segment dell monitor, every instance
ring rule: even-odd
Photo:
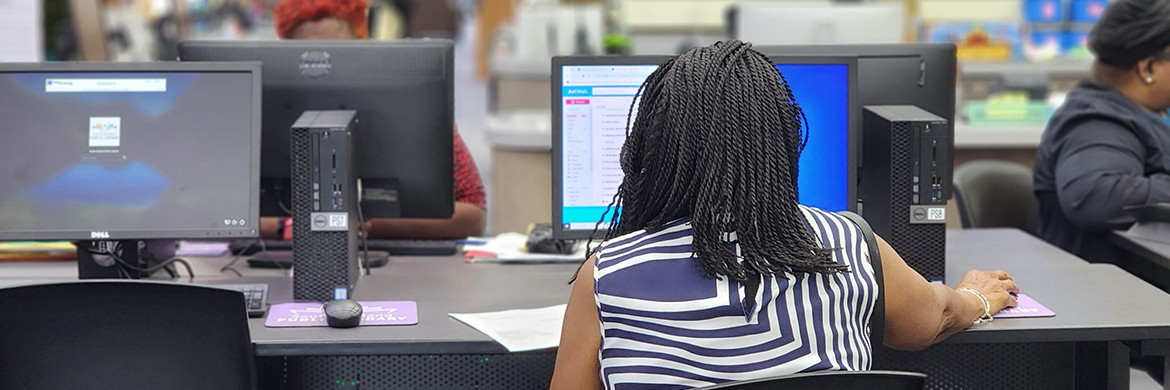
[[[364,199],[362,203],[364,218],[450,218],[454,213],[453,158],[454,119],[453,42],[445,40],[345,41],[200,41],[179,43],[181,61],[258,61],[263,63],[263,137],[261,170],[262,194],[261,211],[263,216],[289,216],[290,212],[290,128],[305,110],[356,110],[360,129],[354,133],[356,175],[362,182]]]
[[[52,63],[0,64],[0,118],[4,118],[5,140],[0,143],[0,240],[74,240],[83,248],[107,241],[131,242],[123,247],[137,250],[137,240],[164,239],[214,239],[256,237],[259,223],[260,105],[260,64],[254,63]],[[83,260],[79,265],[83,277],[88,277]]]
[[[604,216],[623,177],[618,158],[625,139],[631,103],[643,82],[668,56],[631,56],[627,57],[557,57],[553,59],[553,221],[554,235],[559,238],[576,239],[590,238],[596,226],[601,233],[608,227],[606,223],[598,224]],[[857,58],[851,57],[800,56],[774,56],[769,57],[787,80],[799,105],[807,116],[809,139],[799,161],[799,200],[802,204],[831,211],[856,210],[857,129],[860,113],[855,100]]]

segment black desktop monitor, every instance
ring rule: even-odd
[[[454,106],[453,77],[453,43],[446,40],[418,40],[372,41],[212,41],[179,43],[181,61],[259,61],[263,63],[263,137],[261,171],[261,213],[266,216],[287,216],[290,205],[290,128],[304,110],[357,110],[359,124],[355,136],[357,177],[361,179],[368,201],[371,189],[379,189],[390,201],[375,208],[364,207],[364,217],[450,218],[454,211],[453,162]]]
[[[755,46],[756,50],[767,55],[809,55],[854,56],[858,57],[858,99],[860,106],[873,105],[916,105],[954,123],[957,69],[956,46],[952,44],[872,44],[868,45],[804,45],[782,46]]]
[[[632,56],[628,57],[555,57],[552,64],[553,172],[553,225],[556,238],[587,239],[603,216],[611,216],[606,210],[623,178],[618,159],[624,140],[631,101],[645,78],[669,57],[660,56]],[[802,56],[770,56],[787,80],[809,121],[809,141],[800,159],[799,202],[830,211],[857,210],[857,131],[860,115],[854,94],[857,83],[857,59],[852,57]],[[607,225],[602,223],[599,230],[603,233]]]
[[[256,237],[259,223],[258,186],[260,131],[260,64],[252,63],[51,63],[0,64],[0,116],[3,120],[4,141],[0,143],[0,240],[97,240],[194,239]]]
[[[873,44],[869,45],[823,45],[759,46],[754,49],[768,55],[831,55],[856,56],[858,60],[858,110],[865,106],[896,105],[910,105],[917,106],[947,120],[952,126],[955,122],[957,64],[955,44]],[[949,181],[943,187],[944,199],[949,199],[951,192]],[[949,161],[953,166],[953,152]]]

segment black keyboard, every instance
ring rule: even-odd
[[[278,269],[289,269],[293,267],[293,262],[291,255],[281,256],[270,256],[282,252],[291,254],[291,251],[283,251],[277,252],[276,250],[269,248],[269,256],[259,253],[253,257],[247,259],[248,267],[255,268]],[[371,251],[369,253],[370,260],[362,265],[367,268],[379,268],[385,266],[389,261],[389,254],[384,251]],[[363,261],[365,257],[365,252],[360,250],[358,254],[359,261]]]
[[[386,251],[392,256],[450,256],[457,253],[458,245],[455,241],[449,240],[368,240],[368,250],[373,251]],[[255,240],[240,240],[231,243],[230,248],[234,255],[250,256],[262,250],[261,245]],[[292,241],[264,240],[264,248],[271,251],[292,251]],[[363,249],[361,242],[358,242],[358,250]]]
[[[224,284],[214,286],[240,291],[244,294],[246,303],[248,316],[251,318],[259,318],[265,315],[267,308],[268,288],[268,284]]]

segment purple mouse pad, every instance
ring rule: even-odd
[[[291,302],[271,305],[265,323],[265,327],[328,327],[327,321],[323,309],[323,303],[317,302]],[[369,302],[360,302],[363,308],[363,314],[360,326],[414,325],[418,323],[417,306],[415,301],[371,301]]]
[[[1017,318],[1040,317],[1051,317],[1056,315],[1055,313],[1025,294],[1018,294],[1017,300],[1019,305],[1014,308],[1006,308],[993,315],[994,318]]]

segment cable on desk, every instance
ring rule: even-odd
[[[222,273],[229,270],[236,274],[237,276],[242,278],[243,276],[239,271],[234,269],[234,264],[236,264],[247,250],[252,247],[256,243],[250,243],[243,248],[240,252],[236,254],[234,258],[227,264],[221,268],[219,272]],[[260,241],[263,246],[262,240]]]
[[[277,185],[275,189],[277,201],[278,206],[282,209],[282,211],[288,215],[294,215],[290,208],[285,205],[283,201],[284,200],[281,186]]]
[[[173,279],[177,279],[180,275],[173,267],[166,267],[162,269],[167,272],[169,276]]]
[[[258,240],[261,249],[261,253],[268,254],[271,261],[275,264],[282,270],[288,270],[284,267],[282,262],[278,261],[274,258],[269,253],[267,249],[266,244],[262,238]],[[238,275],[238,271],[237,272]]]
[[[221,273],[225,271],[225,270],[230,271],[231,271],[237,275],[237,277],[238,277],[242,278],[243,276],[239,271],[233,268],[228,268],[224,270],[221,270]]]
[[[178,263],[184,265],[192,279],[194,278],[193,272],[189,264],[184,260],[180,258],[172,258],[162,262],[158,265],[146,268],[137,267],[123,260],[119,257],[112,257],[125,268],[135,271],[143,273],[149,276],[166,267]]]
[[[124,263],[119,257],[118,253],[121,249],[121,245],[120,242],[115,242],[113,246],[107,250],[98,250],[95,248],[86,248],[86,250],[91,256],[98,255],[108,257],[118,263]],[[115,269],[120,279],[132,279],[132,277],[122,266],[114,266]]]
[[[188,273],[191,280],[195,279],[194,278],[194,274],[192,269],[190,265],[186,260],[179,258],[174,258],[167,261],[172,262],[174,262],[183,265],[186,269]]]
[[[140,254],[145,261],[148,266],[153,262],[157,264],[162,265],[163,263],[158,260],[151,251],[147,251]],[[172,265],[163,267],[162,270],[166,271],[172,279],[176,279],[180,276],[173,266],[173,262]],[[190,269],[188,266],[188,270],[190,274]]]
[[[220,269],[220,273],[230,271],[234,273],[239,277],[243,277],[242,273],[235,269],[234,266],[244,255],[243,254],[248,251],[251,247],[257,244],[260,246],[261,252],[257,252],[260,254],[268,254],[270,260],[282,270],[288,270],[288,268],[284,267],[282,262],[278,261],[274,258],[272,258],[267,249],[265,241],[261,238],[250,243],[242,249],[234,257],[231,261]]]
[[[121,253],[128,248],[123,248],[121,243],[117,242],[112,249],[105,251],[90,249],[86,250],[92,255],[99,255],[108,256],[122,267],[116,267],[120,278],[129,279],[134,279],[127,270],[135,271],[149,276],[176,263],[181,264],[185,267],[191,279],[193,279],[194,275],[189,263],[180,258],[173,258],[160,262],[157,265],[144,268],[133,265],[127,262],[121,258]],[[144,260],[148,261],[153,258],[148,251]],[[132,250],[137,250],[137,248],[132,248]]]
[[[121,267],[115,267],[120,279],[132,279],[130,275]]]

